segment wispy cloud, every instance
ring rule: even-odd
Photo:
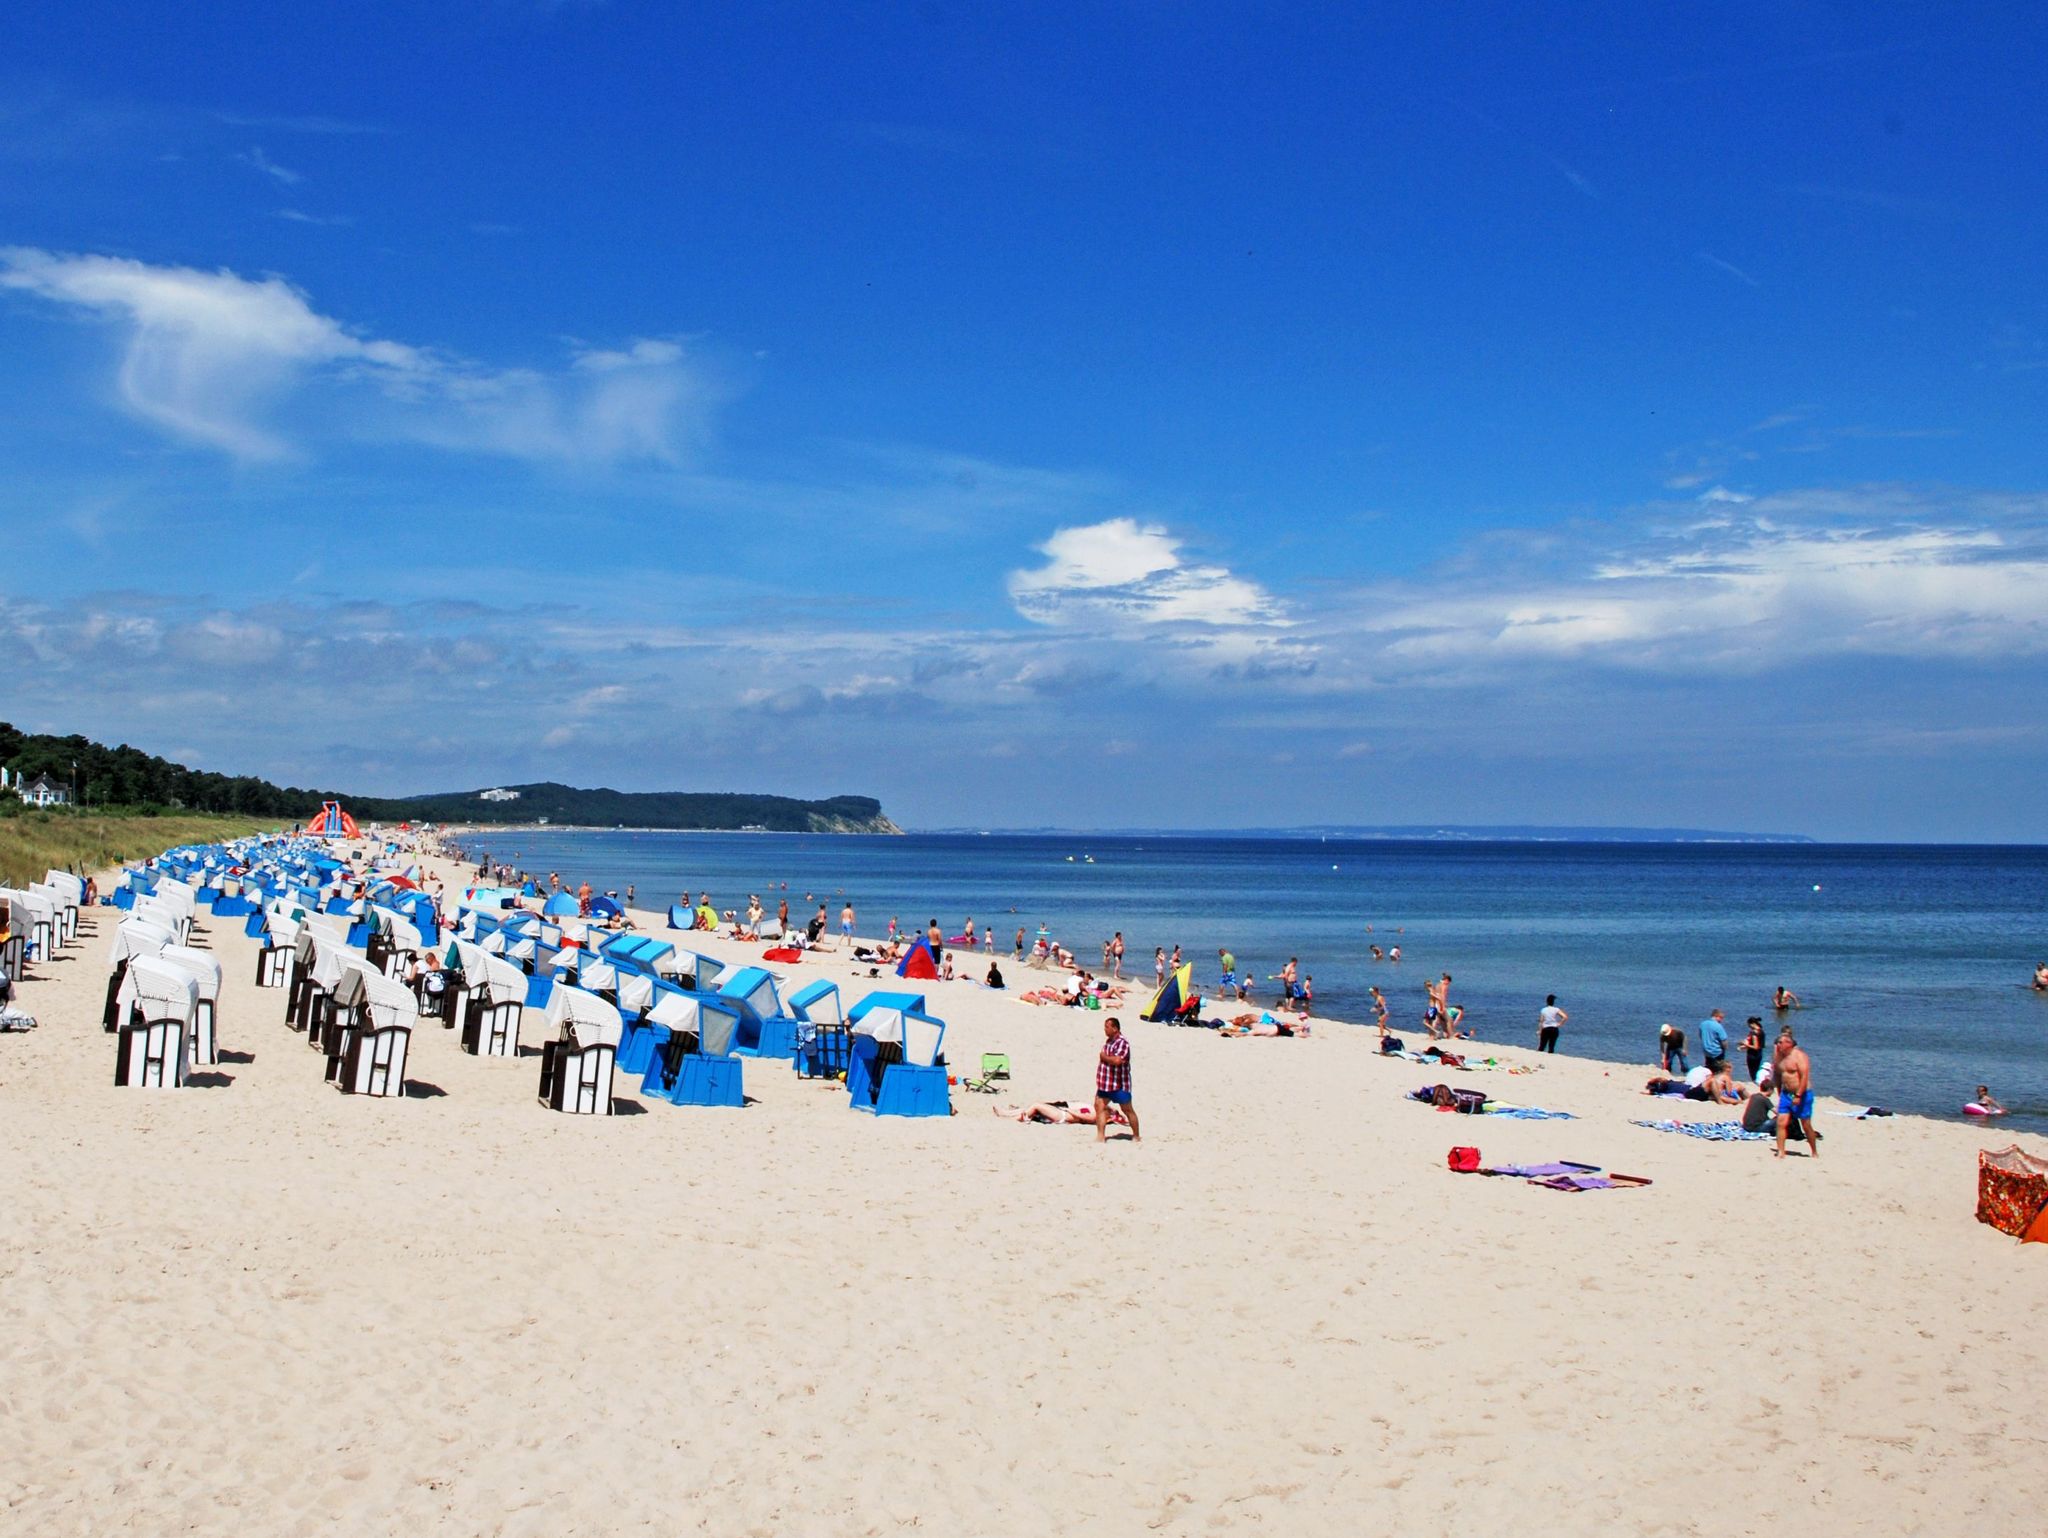
[[[115,389],[126,408],[162,429],[247,459],[278,459],[294,453],[296,441],[272,420],[294,392],[315,381],[340,394],[352,431],[523,459],[680,462],[706,430],[722,388],[671,340],[637,340],[613,349],[580,348],[560,371],[490,368],[427,348],[365,336],[314,309],[306,295],[282,279],[152,265],[123,258],[0,247],[0,288],[28,293],[113,323],[125,333]]]
[[[2048,498],[1941,496],[1901,488],[1867,487],[1762,496],[1746,503],[1713,502],[1709,511],[1601,547],[1596,531],[1552,549],[1541,563],[1503,561],[1465,577],[1414,588],[1391,584],[1360,600],[1364,657],[1378,675],[1442,667],[1514,668],[1534,662],[1597,661],[1620,668],[1678,675],[1769,670],[1828,655],[1988,659],[2048,653]]]
[[[285,221],[313,227],[347,227],[353,224],[353,219],[345,215],[314,215],[295,208],[284,208],[276,211],[275,217]]]
[[[1699,259],[1751,287],[1761,287],[1759,280],[1749,272],[1733,263],[1702,248],[1697,254]]]
[[[239,161],[287,186],[299,185],[304,179],[300,173],[270,159],[260,146],[252,148],[235,156]]]
[[[323,136],[379,136],[392,134],[394,130],[384,125],[320,115],[260,114],[219,111],[212,114],[217,121],[235,127]]]
[[[1259,584],[1218,565],[1188,561],[1183,554],[1183,542],[1162,525],[1119,516],[1096,524],[1060,528],[1037,548],[1044,563],[1010,573],[1007,590],[1018,613],[1035,624],[1088,635],[1134,638],[1178,650],[1195,666],[1241,672],[1313,671],[1316,653],[1279,600]]]

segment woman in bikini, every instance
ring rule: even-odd
[[[1037,1103],[1026,1107],[1002,1106],[991,1108],[998,1117],[1023,1123],[1095,1125],[1095,1106],[1091,1103],[1072,1105],[1064,1100]],[[1109,1118],[1109,1125],[1125,1124],[1122,1111],[1112,1105]]]

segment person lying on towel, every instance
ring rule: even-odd
[[[1074,1106],[1065,1100],[1056,1100],[1023,1107],[1001,1106],[993,1108],[996,1116],[1022,1123],[1073,1125],[1095,1125],[1096,1120],[1094,1104],[1086,1102]],[[1127,1125],[1125,1114],[1113,1104],[1109,1109],[1109,1125]]]

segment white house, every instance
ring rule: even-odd
[[[45,807],[68,804],[71,799],[71,791],[68,785],[51,780],[47,775],[39,775],[32,779],[17,779],[15,787],[22,802],[35,807]]]
[[[520,792],[516,790],[510,790],[502,788],[492,788],[480,792],[479,799],[488,802],[504,802],[515,801],[520,798]]]

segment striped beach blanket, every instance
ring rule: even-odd
[[[1744,1130],[1739,1122],[1686,1122],[1674,1120],[1632,1120],[1632,1125],[1669,1133],[1675,1133],[1710,1141],[1729,1142],[1770,1140],[1772,1134],[1760,1131],[1752,1132]]]

